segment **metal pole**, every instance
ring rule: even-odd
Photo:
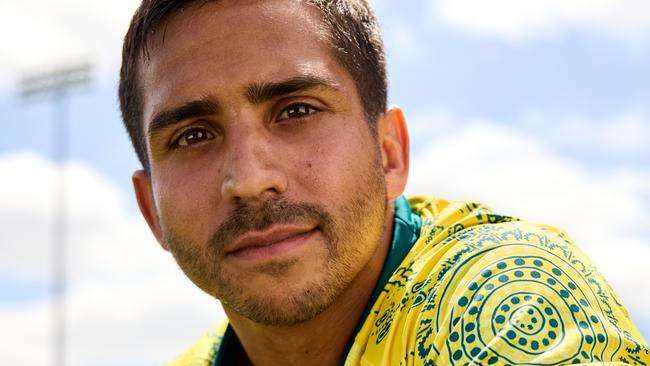
[[[68,283],[67,278],[68,254],[67,165],[69,138],[69,122],[68,99],[70,91],[74,88],[87,85],[90,81],[90,65],[84,64],[79,66],[71,67],[44,74],[28,77],[22,80],[20,93],[22,98],[31,98],[37,96],[51,97],[53,102],[53,138],[52,142],[53,158],[60,169],[55,169],[55,174],[53,188],[53,206],[52,237],[53,241],[52,258],[52,311],[53,317],[52,340],[52,366],[65,366],[67,362],[68,339],[67,326],[67,305]]]
[[[57,166],[54,184],[53,201],[53,242],[54,246],[52,258],[53,282],[53,317],[54,323],[52,344],[53,360],[53,366],[66,366],[67,336],[66,328],[67,320],[66,307],[67,283],[67,238],[68,234],[67,189],[67,167],[69,127],[67,97],[66,89],[62,89],[54,97],[53,105],[54,109],[53,148],[53,155]]]

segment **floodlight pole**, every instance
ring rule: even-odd
[[[68,253],[68,229],[67,182],[65,163],[68,157],[69,135],[69,118],[68,101],[71,89],[90,84],[90,65],[82,65],[24,78],[21,82],[21,98],[28,98],[44,96],[50,98],[53,104],[53,131],[52,150],[54,160],[60,164],[60,170],[53,170],[58,173],[54,180],[53,188],[52,253],[52,274],[51,295],[53,318],[52,338],[52,366],[65,366],[67,362],[67,314],[66,310]]]
[[[54,112],[52,140],[53,158],[58,163],[58,169],[54,169],[58,174],[57,181],[54,185],[53,199],[54,215],[52,225],[53,240],[52,261],[53,278],[52,289],[53,320],[52,349],[52,366],[66,366],[67,330],[67,319],[66,306],[67,298],[68,218],[67,191],[67,175],[65,163],[68,157],[69,129],[67,95],[66,89],[62,88],[54,95],[53,102]]]

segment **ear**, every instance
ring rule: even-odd
[[[157,214],[152,192],[150,177],[144,170],[136,170],[132,176],[132,181],[139,208],[143,216],[159,244],[166,250],[170,250],[163,238],[161,229]]]
[[[380,147],[382,154],[383,168],[386,181],[387,199],[392,200],[398,197],[403,193],[407,180],[409,169],[409,137],[405,119],[402,110],[398,107],[392,106],[383,113],[378,122],[378,135]]]

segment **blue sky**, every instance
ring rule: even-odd
[[[436,194],[451,199],[469,198],[484,201],[499,211],[565,227],[611,281],[647,340],[650,336],[650,295],[643,289],[650,277],[650,165],[650,14],[648,2],[633,0],[574,1],[574,8],[561,1],[527,2],[529,9],[513,0],[439,0],[404,2],[378,0],[374,3],[382,25],[389,58],[390,102],[404,107],[412,134],[413,166],[408,192]],[[70,182],[71,365],[99,364],[144,365],[166,361],[222,316],[216,304],[185,281],[171,259],[153,242],[131,196],[130,173],[139,166],[120,121],[116,93],[120,40],[136,2],[132,0],[110,2],[69,0],[47,3],[43,0],[31,0],[15,4],[0,4],[0,32],[16,35],[0,45],[0,111],[2,130],[0,137],[0,215],[5,223],[0,238],[0,323],[0,343],[11,346],[0,351],[0,364],[44,365],[49,344],[48,265],[52,176],[65,165]],[[15,84],[22,74],[58,66],[79,58],[95,62],[95,82],[70,98],[70,163],[63,165],[51,162],[52,105],[44,101],[20,101]],[[107,357],[98,342],[115,351]],[[44,352],[32,352],[36,341]]]

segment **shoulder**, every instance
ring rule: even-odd
[[[628,362],[650,358],[647,346],[632,323],[626,310],[608,283],[594,265],[563,231],[553,227],[518,221],[496,223],[473,226],[450,235],[438,245],[450,247],[439,258],[429,274],[434,276],[436,284],[430,288],[436,293],[436,300],[421,309],[432,313],[421,318],[434,320],[437,330],[438,360],[454,365],[463,360],[484,360],[501,363],[579,364],[599,361]],[[435,251],[422,247],[422,257],[436,258]]]
[[[222,338],[228,323],[224,322],[214,329],[206,333],[187,349],[178,357],[164,366],[211,366],[214,362],[214,360],[218,353]]]
[[[536,224],[497,214],[480,204],[464,202],[449,202],[435,199],[417,198],[411,200],[413,210],[421,215],[423,224],[419,239],[388,283],[381,299],[375,304],[374,323],[368,331],[368,345],[398,348],[396,362],[435,360],[437,364],[459,365],[480,361],[489,364],[513,364],[517,363],[562,364],[615,361],[622,362],[638,360],[650,361],[647,347],[611,287],[589,260],[562,230],[549,226]]]

